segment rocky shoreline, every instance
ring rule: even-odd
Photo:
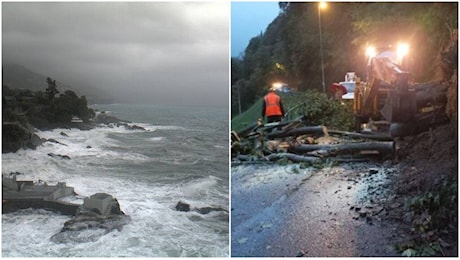
[[[42,138],[38,135],[34,126],[27,122],[23,123],[19,122],[3,122],[2,127],[2,153],[13,153],[21,149],[34,149],[46,142],[58,142],[55,140]],[[99,126],[112,127],[124,127],[129,130],[147,130],[140,126],[136,125],[129,121],[118,119],[117,117],[109,115],[104,112],[100,112],[94,119],[87,123],[83,122],[59,123],[49,124],[45,127],[41,127],[40,130],[65,129],[78,129],[84,131],[93,129]]]

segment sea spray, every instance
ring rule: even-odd
[[[225,212],[213,212],[204,215],[194,212],[177,212],[174,207],[178,201],[185,200],[194,207],[221,207],[227,209],[229,204],[228,157],[228,122],[226,109],[193,107],[185,109],[167,106],[164,115],[161,105],[119,105],[95,106],[99,110],[108,111],[119,118],[131,121],[147,130],[129,130],[123,127],[101,127],[86,131],[74,129],[58,129],[38,133],[43,138],[53,138],[62,144],[47,142],[35,150],[21,150],[16,153],[2,154],[2,173],[19,172],[18,180],[39,180],[51,183],[63,182],[73,187],[80,197],[70,199],[74,202],[98,192],[106,192],[117,198],[123,211],[133,220],[120,231],[116,230],[101,237],[96,241],[89,241],[77,245],[69,243],[55,244],[49,238],[60,229],[68,217],[41,210],[28,210],[2,215],[2,256],[38,257],[47,256],[70,257],[74,256],[97,257],[127,257],[208,256],[217,257],[228,256],[229,229],[228,216]],[[50,153],[67,155],[71,160],[64,160],[46,155]]]

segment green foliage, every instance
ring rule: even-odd
[[[405,250],[404,250],[401,255],[402,256],[408,257],[412,257],[416,256],[416,251],[414,249],[410,248]]]
[[[306,116],[308,121],[309,125],[323,125],[328,127],[328,128],[340,130],[351,130],[353,126],[353,117],[352,104],[348,102],[343,104],[339,101],[328,98],[325,94],[312,90],[306,90],[308,91],[292,94],[284,94],[282,99],[285,104],[288,104],[288,108],[292,108],[287,115],[292,119],[301,116]]]
[[[417,231],[424,232],[429,230],[445,228],[444,223],[449,223],[457,219],[458,199],[458,189],[456,180],[445,180],[442,184],[441,189],[417,196],[409,200],[405,205],[411,210],[413,210],[418,217],[412,222]]]
[[[403,253],[401,253],[401,256],[408,257],[420,257],[435,256],[439,256],[439,252],[441,251],[441,247],[439,243],[440,242],[431,242],[433,243],[428,243],[416,246],[412,243],[404,245],[398,245],[396,249]]]
[[[306,116],[308,120],[309,125],[323,125],[332,129],[350,131],[353,126],[353,119],[352,103],[348,102],[344,102],[343,104],[339,101],[328,98],[325,94],[312,90],[308,90],[304,92],[286,93],[279,93],[282,99],[283,106],[288,114],[286,120],[288,120],[302,116]],[[254,123],[261,117],[262,102],[262,98],[261,98],[245,112],[237,116],[231,120],[231,129],[237,132]]]
[[[438,189],[409,199],[406,204],[407,209],[410,213],[413,229],[418,235],[417,242],[409,245],[400,245],[398,249],[405,255],[416,256],[431,256],[440,255],[441,247],[439,236],[444,233],[452,232],[451,230],[456,230],[458,229],[445,223],[458,223],[458,190],[457,179],[454,177],[449,179],[444,179]]]
[[[289,159],[285,158],[280,158],[282,159],[277,160],[277,164],[281,166],[285,166],[290,164],[291,162],[290,163]]]
[[[18,121],[26,128],[29,123],[38,128],[42,129],[47,128],[51,125],[56,124],[69,124],[73,116],[77,116],[85,122],[89,122],[89,120],[95,116],[95,112],[87,107],[87,102],[86,97],[78,97],[75,92],[68,90],[58,97],[54,97],[59,92],[54,80],[48,78],[47,81],[49,85],[45,92],[41,91],[33,92],[29,90],[23,90],[11,89],[7,86],[3,86],[2,106],[3,110],[3,121],[17,122]]]
[[[241,114],[235,117],[231,120],[231,127],[232,131],[234,131],[238,132],[249,126],[257,121],[261,116],[262,102],[262,98],[260,98],[260,99],[245,111]]]
[[[57,89],[56,81],[48,77],[47,80],[48,86],[45,92],[49,101],[52,101],[50,100],[54,99],[55,95],[59,93],[59,91]]]

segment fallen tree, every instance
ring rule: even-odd
[[[382,134],[364,133],[355,133],[335,130],[329,131],[326,127],[321,125],[315,126],[309,126],[304,124],[304,116],[294,120],[280,123],[271,123],[266,125],[254,124],[239,133],[231,132],[232,148],[232,159],[236,161],[253,163],[257,161],[266,162],[270,162],[282,160],[288,160],[292,162],[301,162],[313,164],[318,163],[325,159],[336,161],[360,161],[378,158],[387,158],[395,156],[395,148],[393,140],[390,136]],[[339,136],[339,138],[332,136]]]
[[[323,156],[329,156],[343,154],[354,154],[358,153],[363,154],[367,153],[371,154],[376,152],[382,155],[394,155],[394,142],[362,142],[360,143],[351,143],[328,145],[302,144],[298,145],[293,145],[289,147],[289,151],[293,152],[297,154],[307,154],[316,151],[321,151]]]
[[[307,135],[318,136],[316,137],[327,135],[327,128],[323,126],[302,126],[304,127],[300,127],[291,129],[274,131],[270,133],[267,134],[268,139],[273,139],[287,137],[296,137],[302,135],[309,134]]]

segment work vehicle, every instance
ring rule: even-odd
[[[363,123],[368,123],[369,120],[376,121],[384,119],[389,122],[406,122],[413,118],[416,112],[415,99],[415,92],[410,87],[409,81],[410,79],[410,73],[402,69],[404,57],[408,52],[408,45],[399,45],[396,51],[391,45],[379,48],[369,47],[367,50],[368,61],[367,66],[367,73],[365,83],[357,82],[354,94],[354,102],[355,124],[356,131],[360,132]]]
[[[357,81],[361,80],[357,77],[355,72],[347,72],[345,75],[345,81],[337,82],[333,83],[329,86],[329,90],[336,100],[351,100],[352,103],[354,98],[354,93],[356,86],[356,81]]]
[[[292,92],[291,88],[288,84],[279,82],[276,82],[272,84],[272,86],[275,90],[276,91],[281,92],[288,93]]]
[[[345,81],[339,82],[339,85],[344,86],[346,90],[346,92],[343,96],[342,94],[342,99],[350,100],[354,99],[354,93],[356,86],[356,82],[358,79],[355,72],[347,72],[345,76]]]
[[[365,82],[356,82],[356,87],[354,93],[355,130],[360,133],[362,124],[367,123],[371,120],[374,121],[384,120],[391,124],[389,133],[393,136],[400,136],[413,134],[426,128],[433,124],[437,124],[444,120],[442,111],[445,104],[445,93],[438,87],[428,84],[415,84],[411,82],[411,76],[407,70],[407,63],[406,59],[409,49],[408,44],[399,44],[396,49],[391,44],[378,49],[370,46],[367,50],[368,61],[367,66],[367,73]]]

